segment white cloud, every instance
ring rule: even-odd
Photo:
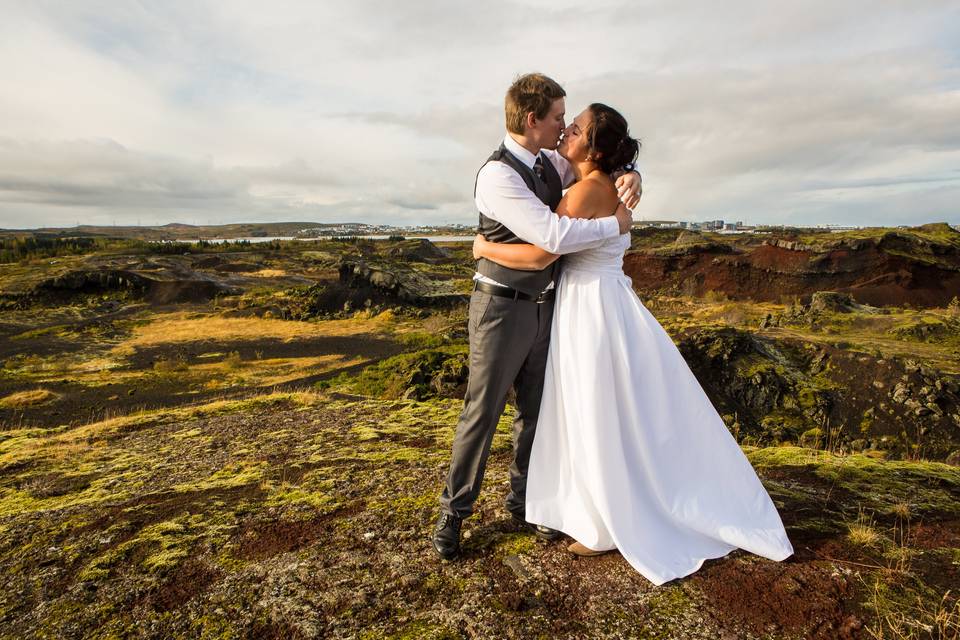
[[[556,77],[567,87],[569,118],[590,101],[604,101],[621,110],[645,145],[641,155],[646,195],[637,216],[774,222],[919,223],[935,220],[959,222],[960,96],[960,9],[952,2],[810,2],[774,5],[756,2],[493,2],[466,6],[440,1],[391,6],[364,0],[348,3],[258,2],[42,2],[4,7],[0,41],[0,228],[92,221],[142,222],[298,219],[410,222],[473,221],[472,190],[475,172],[502,135],[502,94],[516,73],[537,69]]]

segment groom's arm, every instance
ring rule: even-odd
[[[597,219],[579,219],[557,216],[531,192],[522,179],[513,169],[503,163],[494,161],[486,164],[477,175],[476,204],[481,212],[506,226],[521,239],[551,253],[560,254],[571,253],[599,246],[604,240],[621,234],[622,217],[611,216]],[[629,229],[629,218],[625,226]]]

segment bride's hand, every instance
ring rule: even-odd
[[[642,193],[642,179],[638,171],[632,170],[618,177],[616,181],[616,186],[620,200],[630,209],[634,209],[639,203]]]
[[[473,257],[475,260],[481,258],[484,245],[487,242],[482,234],[476,234],[473,245]]]

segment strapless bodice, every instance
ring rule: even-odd
[[[623,234],[609,239],[600,246],[578,252],[564,255],[562,269],[580,272],[622,274],[623,255],[630,246],[631,240],[630,234]]]

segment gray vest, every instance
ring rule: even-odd
[[[517,172],[531,191],[545,204],[555,211],[562,197],[562,182],[551,161],[541,154],[546,181],[539,179],[534,172],[512,154],[502,145],[486,161],[499,161],[505,163]],[[481,274],[530,295],[535,295],[545,289],[547,285],[559,275],[559,260],[554,262],[543,270],[535,271],[509,269],[484,258],[477,260],[477,271]],[[479,219],[479,231],[488,241],[502,243],[526,243],[503,224],[481,213]]]

